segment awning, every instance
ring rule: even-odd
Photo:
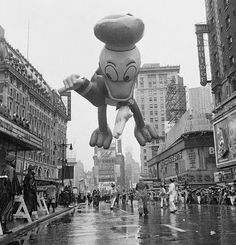
[[[22,127],[17,125],[9,120],[1,116],[0,117],[0,139],[1,141],[5,141],[8,145],[8,151],[12,151],[16,150],[16,147],[18,151],[36,150],[42,150],[42,139],[41,139],[27,130]]]

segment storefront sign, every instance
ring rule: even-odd
[[[187,182],[189,184],[210,184],[214,183],[214,180],[213,173],[201,171],[194,171],[190,172],[190,173],[179,176],[178,177],[178,181],[181,183]]]

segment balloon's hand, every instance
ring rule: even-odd
[[[108,149],[110,146],[112,139],[112,133],[110,129],[108,128],[107,127],[107,131],[102,132],[99,128],[92,133],[89,144],[93,147],[96,146],[100,148],[101,147],[105,148],[103,149]]]
[[[62,94],[67,91],[72,90],[76,90],[80,88],[85,82],[87,79],[83,77],[79,77],[81,76],[74,74],[70,76],[63,80],[64,85],[65,86],[57,91],[59,92],[57,93]]]
[[[113,133],[114,138],[118,139],[122,134],[127,121],[129,120],[129,118],[133,116],[133,114],[128,106],[121,106],[119,110],[116,117],[115,124],[114,128]]]
[[[135,127],[134,134],[137,140],[141,146],[146,146],[144,145],[148,142],[150,142],[154,139],[158,139],[159,138],[156,130],[153,125],[149,123],[145,123],[145,126],[142,128]]]

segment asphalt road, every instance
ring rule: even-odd
[[[100,208],[96,209],[86,206],[75,210],[74,214],[63,216],[62,218],[44,223],[35,229],[25,234],[23,234],[9,244],[22,245],[27,245],[31,244],[40,245],[68,245],[86,244],[107,245],[144,244],[182,244],[186,245],[209,244],[220,244],[224,245],[236,244],[236,207],[228,206],[198,205],[180,206],[177,213],[171,214],[167,208],[161,209],[159,204],[155,204],[149,205],[149,213],[147,217],[139,217],[137,209],[137,204],[135,201],[133,209],[130,205],[121,206],[111,211],[109,208],[109,204],[101,203]]]

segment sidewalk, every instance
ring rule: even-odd
[[[35,220],[30,223],[26,222],[22,219],[17,219],[12,222],[7,223],[7,226],[9,230],[12,230],[12,233],[0,236],[0,244],[5,243],[11,242],[16,237],[20,234],[21,234],[28,231],[32,229],[38,225],[43,222],[64,214],[69,213],[77,206],[75,205],[74,205],[67,208],[60,206],[57,207],[54,213],[52,212],[51,212],[47,215],[42,216]]]

